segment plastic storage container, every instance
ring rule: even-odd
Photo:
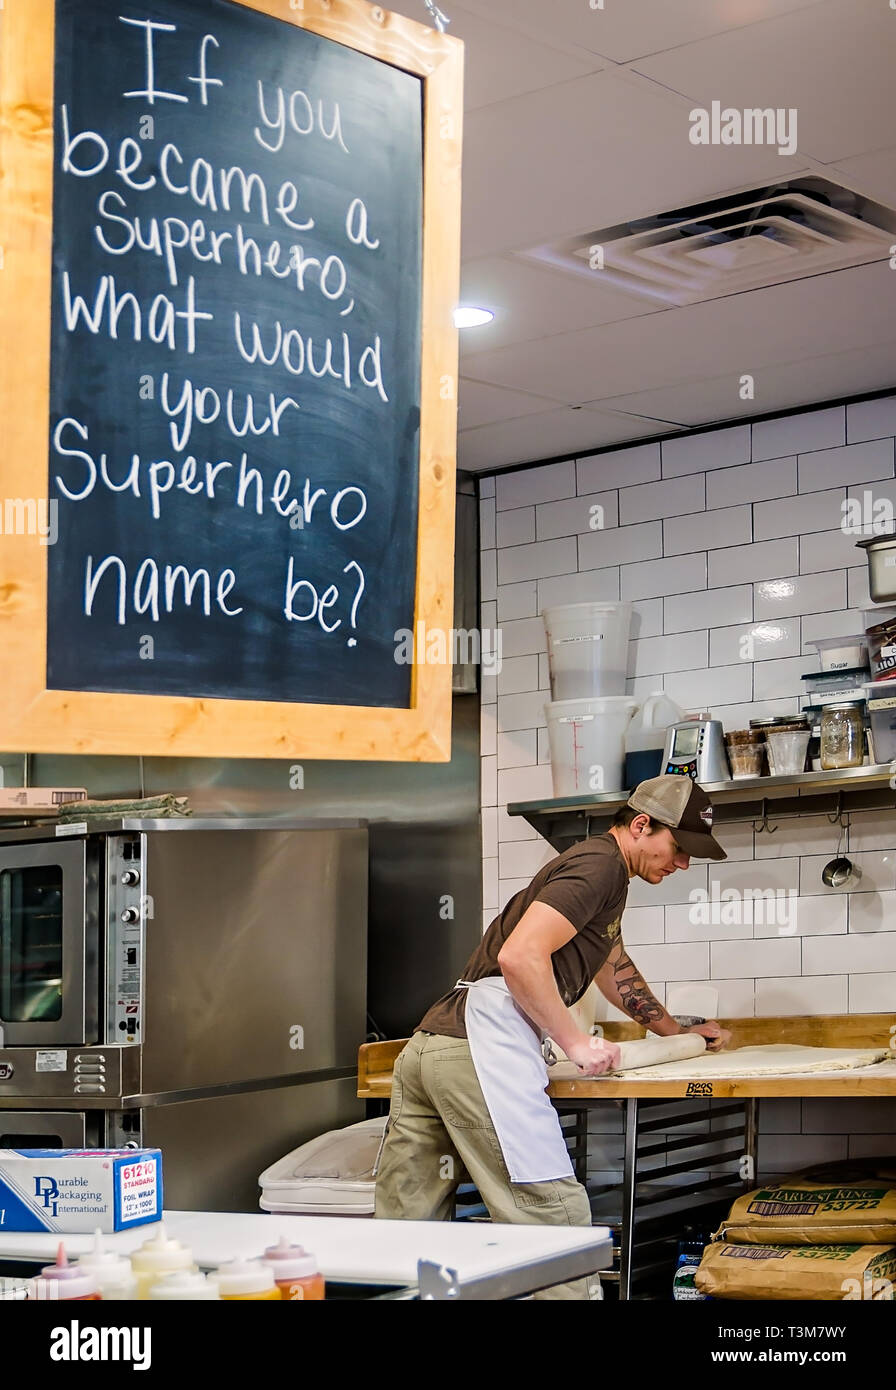
[[[873,602],[885,603],[896,599],[896,532],[890,532],[865,538],[856,542],[857,547],[865,549],[868,567],[869,594]]]
[[[867,704],[870,726],[873,761],[878,764],[887,764],[896,760],[896,687],[887,690],[888,682],[866,685]]]
[[[803,712],[809,722],[810,738],[807,753],[807,771],[821,771],[820,752],[820,723],[823,706],[819,705],[806,705]]]
[[[365,1121],[320,1135],[291,1151],[261,1173],[259,1180],[262,1192],[259,1204],[263,1210],[271,1212],[334,1215],[373,1218],[375,1203],[375,1183],[373,1172],[386,1124],[385,1117],[374,1117]]]
[[[765,744],[759,741],[745,742],[728,743],[726,749],[731,776],[734,780],[758,777],[762,776],[765,754]]]
[[[552,701],[597,697],[624,697],[632,604],[616,602],[586,602],[547,608],[542,615],[546,631]]]
[[[819,655],[820,672],[832,672],[852,668],[864,668],[869,660],[865,633],[851,636],[823,638],[807,643],[816,648]]]
[[[768,775],[776,775],[776,770],[773,753],[773,748],[768,744],[767,737],[770,732],[798,732],[809,731],[809,723],[805,713],[799,715],[764,717],[750,721],[750,729],[754,734],[756,738],[764,743],[768,766]]]
[[[634,715],[626,730],[625,741],[624,783],[626,788],[631,789],[644,780],[660,775],[663,769],[663,758],[668,727],[687,718],[687,714],[661,690],[651,693]]]
[[[766,742],[769,758],[775,768],[776,775],[798,775],[804,772],[806,768],[807,753],[811,735],[811,731],[807,728],[802,730],[766,730]]]
[[[550,746],[554,795],[558,797],[624,790],[625,734],[637,704],[630,696],[555,701],[545,705]]]
[[[824,703],[861,697],[863,685],[871,678],[871,669],[867,666],[846,668],[835,671],[823,671],[804,675],[802,679],[806,687],[806,694],[810,703]]]

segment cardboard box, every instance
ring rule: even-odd
[[[63,805],[86,799],[86,790],[82,788],[49,787],[5,788],[0,783],[0,811],[13,811],[24,809],[59,810]]]
[[[74,1150],[56,1149],[0,1149],[0,1231],[49,1231],[64,1234],[100,1231],[110,1233],[161,1220],[163,1205],[161,1150],[155,1149]]]

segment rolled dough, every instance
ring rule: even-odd
[[[613,1074],[625,1078],[639,1078],[667,1079],[683,1078],[705,1079],[735,1077],[754,1077],[848,1070],[876,1064],[892,1055],[887,1048],[875,1049],[826,1048],[798,1045],[770,1044],[737,1049],[666,1062],[660,1065],[626,1064],[625,1069]],[[656,1040],[660,1042],[683,1041],[692,1034],[677,1038]],[[644,1044],[632,1043],[621,1047],[635,1047]]]
[[[670,1037],[651,1037],[619,1043],[620,1057],[620,1067],[610,1074],[630,1074],[629,1068],[640,1074],[640,1069],[648,1069],[652,1073],[657,1066],[664,1063],[673,1063],[697,1057],[706,1050],[706,1039],[699,1034],[680,1034]],[[583,1074],[569,1060],[556,1043],[551,1044],[560,1062],[551,1068],[550,1074],[557,1078]]]
[[[680,1062],[697,1057],[706,1051],[706,1039],[698,1034],[685,1033],[666,1037],[650,1037],[618,1044],[620,1055],[619,1066],[613,1071],[624,1074],[645,1069],[653,1070],[657,1065]]]

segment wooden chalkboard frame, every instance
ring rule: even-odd
[[[451,755],[451,662],[414,664],[409,709],[47,690],[46,675],[47,548],[35,535],[2,533],[0,537],[0,746],[5,751],[154,755],[448,761]],[[417,75],[422,80],[424,109],[422,332],[418,550],[414,630],[449,632],[452,626],[458,337],[452,321],[459,288],[463,44],[458,40],[362,0],[233,0],[238,4],[306,29]],[[0,364],[0,521],[4,499],[46,499],[48,467],[53,151],[54,0],[13,0],[0,10],[0,171],[5,192],[0,207]]]

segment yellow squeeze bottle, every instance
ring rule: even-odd
[[[185,1270],[195,1273],[192,1251],[173,1238],[166,1237],[164,1225],[160,1223],[154,1236],[146,1241],[131,1256],[131,1263],[137,1284],[136,1299],[147,1300],[150,1288],[165,1274]]]
[[[148,1299],[152,1301],[203,1301],[218,1300],[220,1296],[216,1281],[200,1273],[180,1270],[163,1276],[149,1288]]]
[[[281,1292],[275,1281],[274,1274],[270,1267],[259,1260],[236,1260],[219,1266],[214,1277],[217,1282],[222,1300],[237,1301],[281,1301]]]

